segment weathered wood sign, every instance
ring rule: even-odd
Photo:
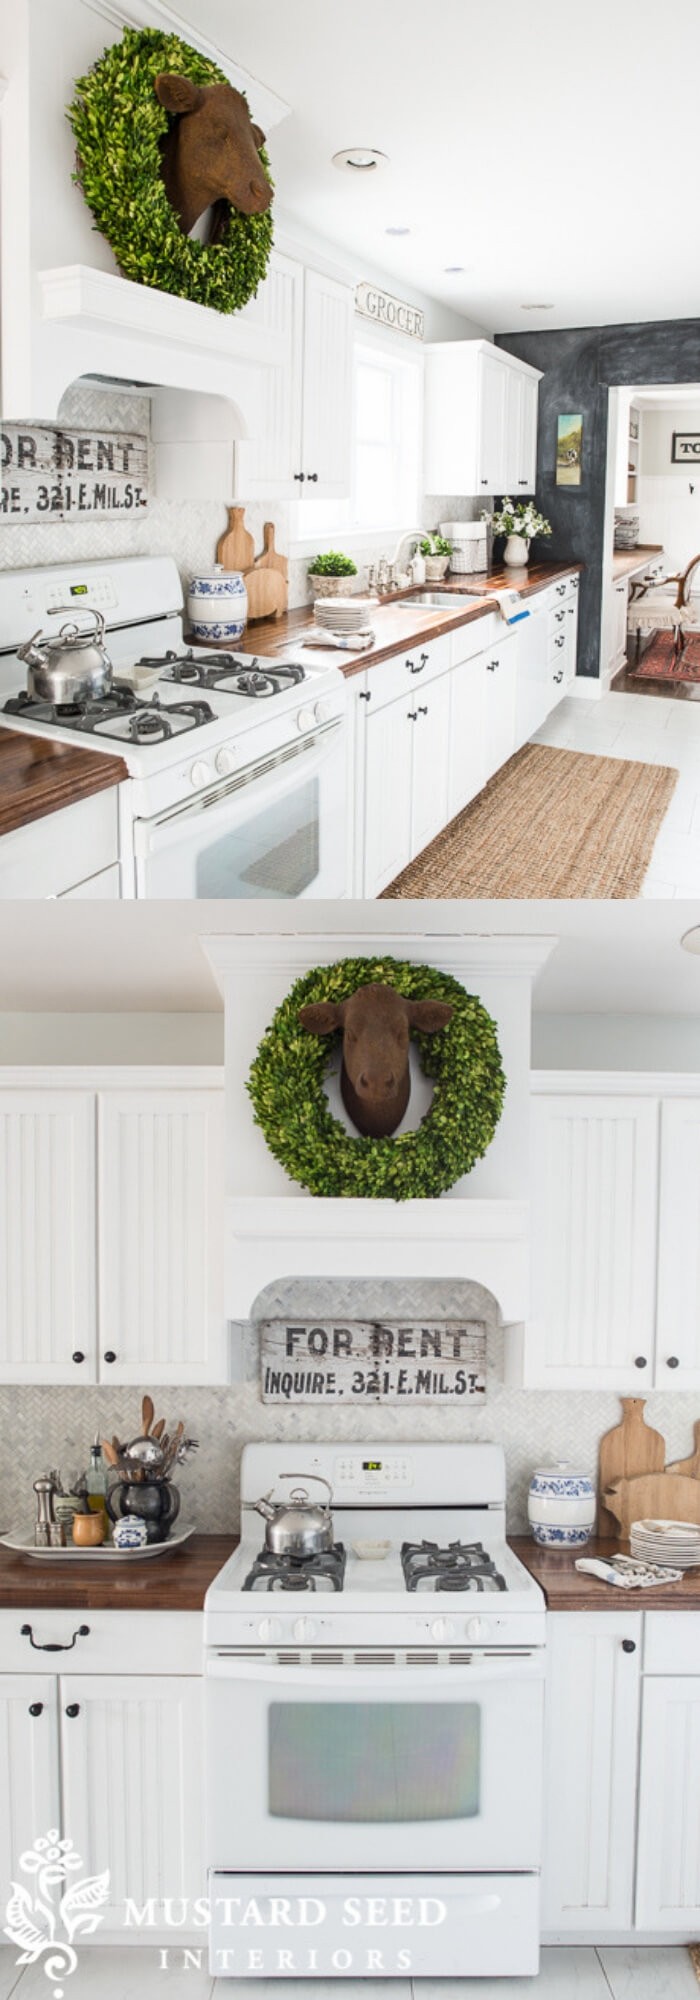
[[[359,1402],[432,1404],[442,1401],[484,1401],[486,1393],[486,1335],[482,1322],[433,1322],[426,1324],[385,1321],[307,1322],[272,1320],[261,1322],[262,1401],[273,1403]]]
[[[394,331],[399,331],[417,340],[424,340],[424,315],[422,310],[363,280],[356,286],[355,307],[357,312]]]
[[[0,516],[7,521],[41,521],[142,511],[148,502],[148,441],[145,435],[120,432],[94,432],[9,424],[0,430]]]

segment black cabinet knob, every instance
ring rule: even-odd
[[[667,1367],[671,1369],[676,1369],[679,1365],[679,1358],[674,1355],[667,1358]]]
[[[33,1717],[39,1717],[43,1712],[43,1703],[39,1702],[35,1702],[29,1705],[29,1714]]]
[[[104,1354],[104,1362],[110,1364],[115,1363],[117,1359],[116,1353],[112,1350],[107,1350]]]
[[[318,482],[319,475],[316,471],[314,473],[306,475],[308,481],[313,483]]]
[[[361,691],[359,695],[359,699],[368,702],[371,700],[371,691]]]
[[[428,707],[424,705],[419,705],[418,712],[419,715],[424,715],[424,716],[428,714]]]
[[[633,1654],[636,1650],[636,1642],[633,1640],[628,1638],[622,1640],[622,1649],[629,1654]]]
[[[636,1356],[634,1362],[635,1368],[642,1369],[647,1366],[647,1358],[643,1356]]]
[[[305,480],[305,475],[303,472],[299,472],[293,475],[294,480],[301,483]]]
[[[80,1364],[84,1362],[85,1356],[83,1352],[79,1350],[75,1350],[72,1355],[72,1361],[76,1364]]]
[[[67,1705],[65,1712],[67,1717],[73,1719],[79,1715],[80,1707],[78,1703],[71,1703]]]

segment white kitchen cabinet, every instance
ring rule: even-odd
[[[142,1907],[153,1899],[156,1924],[161,1921],[164,1898],[196,1899],[207,1892],[203,1855],[203,1779],[202,1680],[177,1675],[143,1676],[65,1675],[60,1678],[60,1714],[62,1825],[83,1858],[86,1873],[110,1872],[110,1896],[100,1928],[100,1941],[113,1933],[124,1939],[124,1906],[128,1897]]]
[[[537,412],[539,372],[486,341],[436,343],[426,348],[425,405],[425,485],[428,492],[469,494],[487,499],[494,494],[509,492],[516,498],[536,489]]]
[[[92,1092],[58,1087],[15,1087],[0,1086],[0,1379],[6,1382],[67,1382],[96,1379],[95,1230],[95,1101]]]
[[[101,877],[118,870],[118,785],[71,804],[2,835],[0,839],[0,900],[52,899],[77,892],[87,895],[102,895]]]
[[[451,705],[449,729],[448,820],[452,820],[475,798],[485,782],[484,735],[484,685],[483,654],[479,640],[479,651],[463,652],[468,643],[466,636],[469,632],[473,644],[476,627],[455,634],[455,646],[459,645],[460,655],[451,675]],[[479,620],[482,627],[487,623]]]
[[[383,706],[367,711],[365,732],[364,865],[363,896],[375,899],[409,862],[411,849],[412,730],[415,725],[408,719],[412,703],[408,696]]]
[[[544,1849],[542,1881],[542,1925],[546,1935],[589,1932],[600,1938],[611,1932],[631,1930],[633,1913],[638,1722],[639,1716],[642,1616],[640,1612],[620,1613],[553,1613],[548,1616],[545,1757]]]
[[[483,701],[482,714],[484,783],[498,770],[514,752],[516,745],[516,697],[517,651],[514,634],[509,634],[488,648],[483,658]]]
[[[99,1314],[102,1379],[144,1383],[220,1381],[225,1378],[225,1332],[222,1269],[223,1118],[220,1092],[185,1089],[149,1089],[101,1092],[98,1113],[99,1226]]]
[[[0,1679],[0,1796],[3,1805],[0,1814],[0,1900],[4,1908],[12,1880],[18,1880],[20,1855],[32,1846],[37,1837],[60,1825],[57,1701],[57,1682],[55,1676],[1,1674]]]
[[[700,1674],[645,1676],[643,1689],[636,1914],[636,1928],[646,1931],[686,1933],[696,1937],[700,1926]]]
[[[594,1388],[641,1391],[654,1380],[654,1351],[658,1145],[658,1105],[654,1097],[608,1094],[583,1088],[579,1094],[544,1094],[533,1098],[531,1136],[533,1314],[525,1345],[527,1387]]]
[[[659,1254],[657,1320],[657,1386],[689,1391],[700,1388],[700,1098],[682,1097],[664,1102],[661,1115],[661,1153],[659,1211]]]
[[[256,296],[244,310],[247,317],[278,336],[280,359],[261,370],[261,391],[254,421],[256,433],[236,447],[236,493],[240,499],[301,498],[343,498],[350,491],[352,436],[352,366],[354,323],[354,288],[274,250],[267,275]]]
[[[451,639],[447,636],[382,663],[368,677],[368,700],[362,700],[358,752],[364,766],[364,843],[363,896],[377,897],[446,822],[448,810],[449,702]]]
[[[411,859],[419,854],[444,827],[448,819],[448,780],[450,745],[450,675],[446,674],[420,690],[409,711],[417,718],[413,724],[411,800]]]

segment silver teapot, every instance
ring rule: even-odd
[[[112,682],[112,663],[104,645],[105,621],[100,611],[92,607],[85,607],[95,622],[95,629],[79,627],[72,619],[61,627],[56,637],[43,637],[40,629],[18,649],[18,657],[28,664],[27,691],[36,698],[55,704],[65,704],[89,697],[99,698],[108,692]],[[51,616],[72,613],[74,607],[53,606]]]
[[[287,1502],[271,1503],[269,1494],[253,1504],[266,1521],[265,1545],[274,1555],[304,1558],[323,1553],[333,1547],[333,1523],[330,1508],[332,1500],[332,1489],[328,1481],[318,1475],[300,1475],[304,1479],[310,1479],[325,1486],[329,1497],[327,1502],[313,1504],[304,1485],[295,1483]],[[280,1475],[280,1479],[301,1479],[299,1474]]]

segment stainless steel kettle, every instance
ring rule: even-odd
[[[39,630],[18,649],[18,657],[28,664],[27,690],[34,697],[55,704],[64,704],[90,697],[98,698],[107,693],[112,682],[112,663],[104,645],[105,621],[100,611],[93,607],[85,607],[95,622],[95,629],[81,628],[72,619],[62,627],[56,637],[43,637]],[[51,615],[71,614],[74,607],[58,606],[52,608]]]
[[[309,1479],[325,1486],[329,1497],[327,1502],[313,1504],[304,1485],[295,1483],[287,1502],[272,1503],[268,1495],[254,1503],[255,1509],[264,1517],[266,1524],[265,1544],[272,1553],[300,1558],[314,1556],[329,1550],[333,1545],[333,1523],[330,1509],[332,1501],[332,1489],[328,1481],[318,1475],[278,1475],[282,1479]]]

